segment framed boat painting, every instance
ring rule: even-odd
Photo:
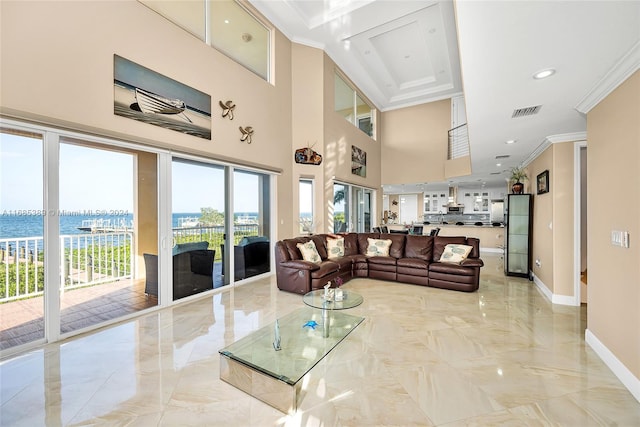
[[[114,114],[206,139],[211,139],[211,99],[209,95],[119,56],[114,54]]]

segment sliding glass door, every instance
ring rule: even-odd
[[[334,204],[333,208],[334,228],[334,232],[370,232],[372,229],[372,219],[374,191],[363,187],[355,186],[346,184],[336,183],[334,186]]]
[[[270,272],[270,247],[271,235],[270,224],[271,220],[270,195],[270,176],[267,174],[239,169],[234,169],[233,178],[233,196],[234,218],[233,224],[234,234],[233,238],[234,262],[234,280],[240,280]]]
[[[43,134],[19,131],[15,129],[0,128],[0,317],[2,325],[0,329],[0,351],[13,347],[44,339],[44,294],[46,290],[45,283],[44,220],[47,213],[44,209],[43,176]]]
[[[75,139],[61,138],[59,148],[59,210],[58,214],[60,234],[60,333],[64,334],[111,320],[157,305],[157,263],[149,262],[144,253],[157,254],[157,155],[123,148],[117,148]]]
[[[225,210],[225,167],[204,162],[174,158],[172,162],[172,260],[173,300],[179,299],[219,287],[229,283],[228,279],[224,281],[223,270],[226,208]]]

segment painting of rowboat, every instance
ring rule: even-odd
[[[211,139],[211,96],[114,54],[114,114],[206,139]]]

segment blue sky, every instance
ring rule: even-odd
[[[123,210],[133,213],[133,190],[134,156],[129,154],[68,144],[60,144],[60,208],[66,210]],[[43,179],[42,140],[32,138],[0,133],[0,212],[7,210],[42,210]],[[203,207],[211,207],[222,212],[224,208],[224,175],[223,168],[173,162],[173,212],[197,213]],[[237,212],[258,212],[258,179],[256,175],[236,172],[234,179],[235,183],[234,205]]]

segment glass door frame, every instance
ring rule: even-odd
[[[333,185],[340,185],[345,187],[345,216],[345,221],[347,224],[347,232],[371,232],[372,225],[377,223],[376,210],[376,190],[371,188],[352,184],[336,180]],[[369,197],[370,204],[368,212],[370,215],[369,221],[370,229],[366,231],[364,228],[366,224],[365,215],[367,211],[364,206],[367,193]]]

